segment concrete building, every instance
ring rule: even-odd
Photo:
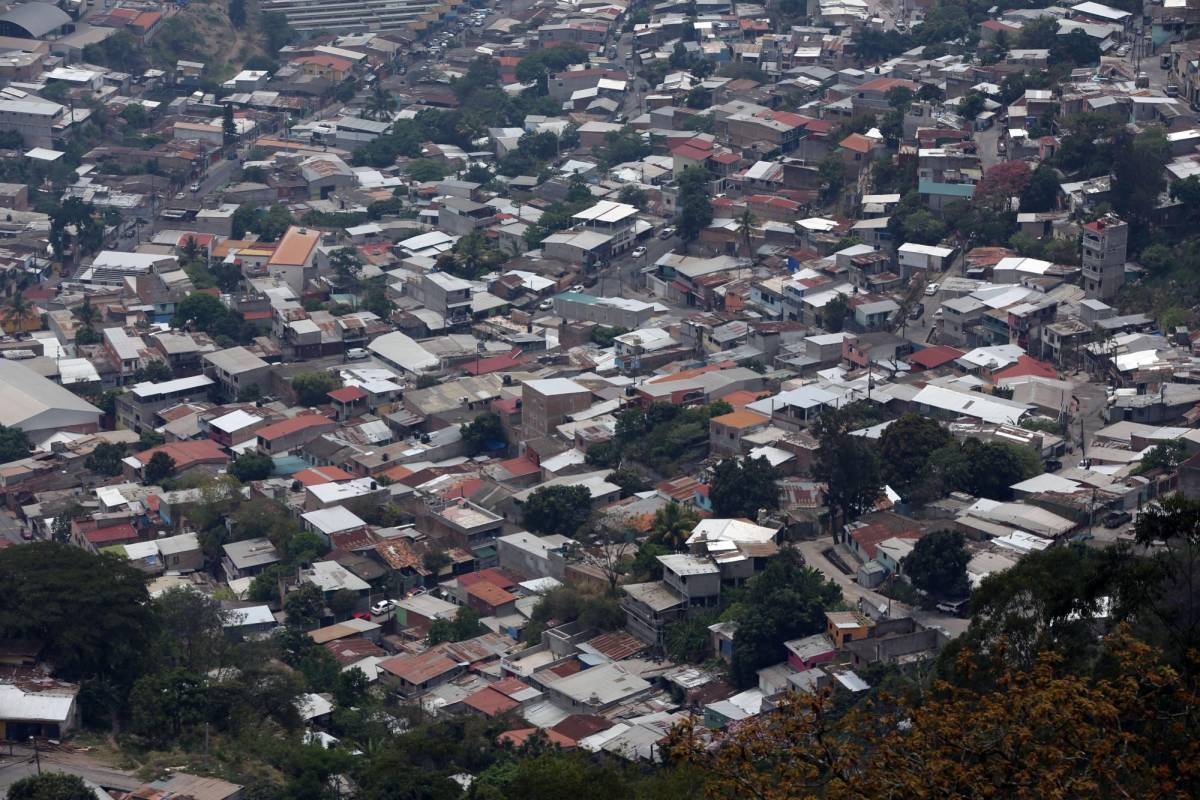
[[[185,402],[206,399],[215,383],[208,376],[200,375],[156,383],[145,382],[134,385],[127,391],[117,396],[115,406],[118,426],[138,433],[157,427],[158,423],[155,415],[162,409]]]
[[[1082,263],[1083,288],[1089,297],[1107,301],[1114,297],[1124,282],[1124,269],[1129,226],[1113,214],[1109,214],[1104,217],[1083,226]]]
[[[567,416],[587,409],[592,404],[592,392],[571,380],[560,378],[526,381],[522,388],[522,425],[525,438],[529,439],[553,435],[556,427],[566,421]]]
[[[263,393],[269,386],[270,365],[243,347],[235,347],[207,354],[202,359],[205,373],[219,384],[226,397],[235,400],[239,393],[252,386],[257,386]]]
[[[29,99],[0,99],[0,129],[16,131],[20,134],[26,147],[52,147],[63,138],[70,121],[66,107],[54,102],[31,98]]]

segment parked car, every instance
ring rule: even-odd
[[[193,182],[190,187],[190,191],[193,193],[198,193],[201,188],[201,184],[198,182]]]
[[[663,228],[659,234],[659,239],[670,239],[675,233],[675,228],[671,226]]]
[[[644,247],[636,247],[631,253],[631,257],[636,259],[644,257],[648,250]]]
[[[371,614],[364,612],[354,612],[351,617],[370,622],[371,620]]]
[[[394,609],[398,606],[398,602],[391,599],[385,599],[374,603],[371,607],[371,615],[383,615]]]
[[[538,305],[538,310],[550,310],[553,306],[553,302],[550,298],[542,301]]]
[[[351,348],[346,351],[346,360],[362,360],[370,357],[370,353],[367,349],[361,348]]]
[[[925,290],[925,296],[932,296],[936,294],[940,288],[940,284],[935,282],[928,284]]]
[[[1108,514],[1105,518],[1103,523],[1106,528],[1113,529],[1123,526],[1132,520],[1132,515],[1128,512],[1121,511],[1119,512],[1115,511]]]
[[[923,304],[917,303],[910,311],[908,315],[908,320],[918,320],[923,316],[925,309]]]

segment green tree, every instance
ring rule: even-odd
[[[392,94],[384,88],[381,82],[377,82],[367,102],[363,116],[373,120],[390,120],[396,108],[396,101]]]
[[[1030,178],[1029,182],[1020,196],[1020,211],[1025,212],[1046,212],[1055,208],[1060,188],[1060,178],[1054,169],[1046,164],[1041,164],[1034,171]]]
[[[213,331],[230,313],[217,296],[205,293],[193,292],[177,305],[175,315],[171,323],[176,328],[190,327],[195,330],[207,332]]]
[[[960,531],[947,531],[932,532],[918,539],[911,552],[901,563],[901,569],[915,587],[939,598],[960,598],[966,596],[970,588],[966,570],[970,557],[966,549],[964,536]]]
[[[841,591],[834,583],[825,580],[819,572],[803,565],[803,560],[793,550],[784,550],[769,562],[765,570],[748,582],[742,600],[729,608],[722,619],[737,622],[730,672],[734,685],[745,688],[757,684],[757,669],[778,663],[787,657],[783,642],[820,632],[825,626],[824,612],[834,609],[841,600]]]
[[[174,376],[172,369],[166,362],[155,359],[146,362],[145,366],[137,370],[133,377],[136,382],[145,382],[158,383],[171,380]]]
[[[349,616],[354,610],[358,603],[358,596],[356,592],[348,589],[340,589],[332,593],[329,602],[329,608],[333,613],[335,619]]]
[[[752,236],[758,221],[751,211],[748,209],[736,218],[737,226],[737,230],[743,246],[743,256],[757,261],[757,256],[752,246]]]
[[[159,485],[165,480],[174,476],[177,468],[176,462],[170,455],[163,451],[158,451],[153,454],[143,468],[143,479],[146,485]]]
[[[230,0],[228,7],[228,15],[233,28],[240,29],[244,28],[247,19],[246,10],[246,0]]]
[[[77,257],[89,255],[100,250],[103,245],[104,235],[104,224],[96,212],[95,206],[76,197],[69,197],[50,213],[51,226],[49,234],[49,241],[55,252],[64,262],[73,263]]]
[[[978,92],[972,91],[961,97],[958,106],[958,114],[968,120],[973,120],[986,109],[986,96]]]
[[[826,500],[830,510],[831,523],[836,539],[841,526],[873,507],[880,494],[882,483],[879,460],[869,441],[864,437],[849,435],[854,422],[849,415],[834,409],[827,409],[821,415],[812,429],[820,445],[812,475],[826,484]]]
[[[424,183],[442,180],[446,176],[447,171],[443,163],[429,159],[416,159],[409,162],[406,167],[406,172],[412,180]]]
[[[96,795],[79,776],[59,772],[49,772],[16,780],[8,789],[7,796],[10,800],[95,800]]]
[[[582,486],[552,485],[538,488],[531,493],[522,506],[522,522],[530,531],[543,534],[558,533],[569,537],[574,536],[590,516],[591,506],[591,495],[587,488]]]
[[[851,307],[848,299],[845,295],[837,294],[824,305],[820,311],[821,327],[831,333],[841,332],[845,325],[846,319],[851,315]]]
[[[123,443],[114,443],[102,442],[86,457],[84,465],[87,469],[100,475],[113,476],[121,474],[123,466],[122,461],[127,453],[127,445]]]
[[[759,458],[727,459],[716,465],[710,487],[710,495],[715,515],[719,517],[756,519],[760,510],[765,509],[769,511],[779,508],[778,472],[764,456]]]
[[[229,147],[237,141],[237,129],[234,116],[232,104],[226,103],[223,109],[223,118],[222,122],[223,138],[223,142],[226,147]]]
[[[480,452],[495,451],[503,451],[504,447],[508,446],[508,434],[504,430],[504,423],[500,421],[500,417],[488,410],[488,414],[481,414],[462,428],[462,437],[467,446],[467,452],[473,456],[478,456]]]
[[[303,580],[296,589],[288,594],[284,602],[283,608],[286,615],[286,623],[289,628],[299,631],[307,631],[316,628],[324,615],[325,602],[321,590],[313,584]]]
[[[313,407],[329,403],[328,393],[340,387],[342,382],[337,375],[331,372],[306,372],[295,375],[291,381],[291,387],[296,396],[298,405]]]
[[[56,674],[67,680],[102,678],[131,683],[155,626],[146,585],[147,576],[122,557],[92,554],[78,548],[58,543],[37,542],[0,550],[0,591],[5,600],[0,606],[0,638],[37,640],[44,645],[43,656],[56,667]]]
[[[712,222],[713,212],[710,197],[709,185],[711,178],[707,170],[699,167],[687,167],[678,179],[679,192],[678,201],[679,215],[677,223],[678,231],[686,246],[697,239],[702,231]]]
[[[184,587],[174,587],[165,591],[152,601],[152,608],[157,624],[158,637],[155,651],[157,659],[174,667],[198,673],[204,673],[216,667],[221,666],[229,646],[224,630],[227,615],[218,600]]]
[[[840,194],[845,184],[846,176],[845,164],[840,155],[832,151],[823,158],[818,167],[818,175],[821,180],[821,196],[827,202]]]
[[[621,498],[629,497],[640,492],[648,491],[651,486],[636,470],[625,468],[614,471],[606,477],[607,481],[621,487]]]
[[[231,464],[229,470],[232,475],[243,483],[256,480],[262,480],[270,476],[273,470],[274,464],[270,456],[252,452],[241,453]]]
[[[618,200],[623,203],[637,207],[640,211],[646,211],[648,207],[648,197],[644,189],[635,184],[625,184],[618,193]]]
[[[882,470],[881,478],[903,497],[907,499],[921,491],[927,484],[926,473],[928,462],[933,453],[953,443],[952,435],[934,419],[914,414],[907,414],[894,422],[885,430],[880,439],[880,462]]]
[[[469,606],[460,606],[452,620],[439,619],[432,623],[427,634],[427,643],[432,646],[440,643],[463,641],[477,636],[483,631],[479,621],[479,614]]]
[[[0,463],[7,463],[27,457],[32,449],[32,444],[26,432],[19,428],[0,425]]]
[[[1147,223],[1165,186],[1164,167],[1170,157],[1170,146],[1161,127],[1152,127],[1135,136],[1125,130],[1118,130],[1112,139],[1113,165],[1112,205],[1114,209],[1125,219],[1140,223]],[[1140,226],[1131,224],[1131,232]]]
[[[686,542],[699,521],[699,516],[694,508],[674,502],[670,502],[656,511],[649,532],[649,541],[667,548],[668,552],[682,552],[686,547]]]

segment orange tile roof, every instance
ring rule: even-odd
[[[303,228],[292,226],[284,235],[268,261],[269,265],[294,266],[306,264],[320,241],[321,231],[309,228]]]
[[[849,135],[839,143],[841,147],[859,153],[866,153],[870,151],[874,145],[874,141],[861,134],[854,133]]]
[[[216,442],[209,439],[169,442],[143,451],[134,455],[142,465],[146,465],[157,452],[165,452],[175,463],[178,470],[196,463],[209,462],[223,462],[228,461],[229,457]]]
[[[530,738],[539,733],[544,734],[548,739],[550,743],[566,749],[575,748],[576,741],[550,729],[543,729],[531,727],[506,731],[497,737],[498,744],[510,743],[517,747],[524,745]]]
[[[322,467],[315,467],[303,470],[293,475],[293,479],[300,481],[302,485],[306,487],[346,480],[351,480],[356,476],[338,467],[332,466],[324,466]]]
[[[710,421],[714,423],[719,423],[727,427],[738,428],[748,428],[767,423],[769,421],[767,417],[745,409],[741,409],[711,419]]]
[[[324,416],[313,414],[305,414],[264,427],[258,431],[258,436],[269,441],[273,439],[292,434],[310,427],[333,424],[331,420]]]

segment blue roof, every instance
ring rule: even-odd
[[[974,184],[955,184],[941,183],[928,180],[920,180],[918,190],[920,194],[928,194],[944,196],[951,196],[969,199],[973,196],[975,188]]]

